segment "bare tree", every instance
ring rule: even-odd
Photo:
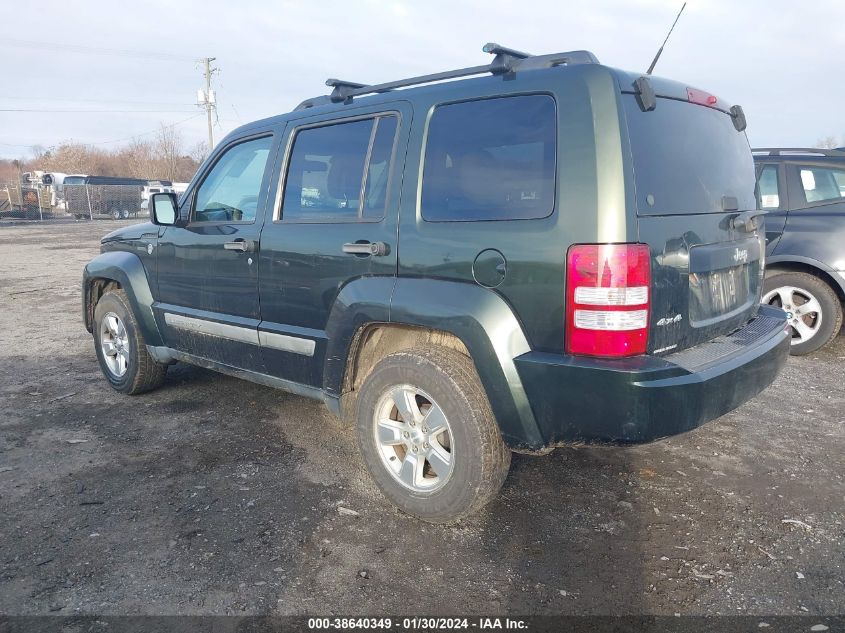
[[[202,163],[207,157],[209,153],[207,141],[200,141],[193,146],[190,151],[189,155],[192,160],[198,165]]]
[[[170,180],[177,180],[177,175],[179,164],[179,159],[183,152],[183,143],[181,133],[173,126],[167,126],[162,124],[157,134],[154,149],[154,153],[162,172],[161,176]]]
[[[157,173],[157,163],[152,143],[144,140],[134,139],[116,155],[121,173],[128,176],[145,179],[154,179],[160,177]]]
[[[819,139],[816,143],[815,147],[826,149],[833,149],[845,145],[845,142],[840,143],[835,136],[831,135],[826,136],[826,137]]]
[[[23,171],[41,170],[74,174],[132,177],[149,180],[158,179],[167,179],[175,181],[189,181],[208,152],[206,143],[198,143],[186,152],[181,134],[174,126],[161,124],[155,138],[151,142],[136,138],[124,146],[112,149],[105,149],[72,141],[66,141],[49,150],[37,145],[31,147],[33,158],[10,161],[0,160],[0,181],[14,181],[19,179],[19,173]]]

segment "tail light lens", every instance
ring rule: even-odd
[[[603,357],[622,357],[644,354],[647,347],[651,284],[649,247],[643,244],[593,244],[571,246],[567,255],[567,291],[565,337],[567,353]]]
[[[696,104],[710,107],[714,107],[718,104],[718,99],[716,96],[700,90],[687,87],[688,102]]]

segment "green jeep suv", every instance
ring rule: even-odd
[[[150,203],[152,222],[123,228],[103,238],[101,254],[85,266],[82,311],[105,377],[120,393],[137,394],[159,386],[171,362],[191,363],[317,399],[355,426],[364,462],[383,493],[402,510],[428,521],[449,523],[476,511],[495,496],[509,469],[511,451],[542,452],[568,442],[644,442],[690,430],[733,409],[770,385],[786,360],[790,343],[783,310],[760,304],[765,246],[763,218],[756,209],[755,171],[741,108],[682,83],[611,69],[585,51],[533,56],[492,44],[490,64],[376,85],[329,79],[332,94],[307,100],[292,112],[241,126],[215,148],[183,195],[155,194]]]

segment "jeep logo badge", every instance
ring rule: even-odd
[[[734,261],[738,263],[743,262],[741,263],[746,263],[748,260],[748,249],[742,249],[736,248],[733,257]]]

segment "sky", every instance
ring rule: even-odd
[[[187,147],[207,138],[206,119],[195,98],[203,82],[199,57],[215,57],[220,71],[213,79],[218,104],[215,141],[243,123],[288,111],[305,98],[326,93],[326,77],[372,83],[490,62],[480,48],[489,41],[537,54],[588,48],[606,65],[637,71],[646,70],[682,4],[681,0],[418,0],[222,1],[168,0],[101,2],[39,1],[37,11],[4,11],[0,47],[0,158],[31,157],[33,145],[47,148],[71,140],[114,149],[134,137],[151,138],[160,124],[177,124]],[[690,0],[654,72],[703,89],[745,107],[751,146],[808,146],[829,135],[845,141],[845,0]]]

